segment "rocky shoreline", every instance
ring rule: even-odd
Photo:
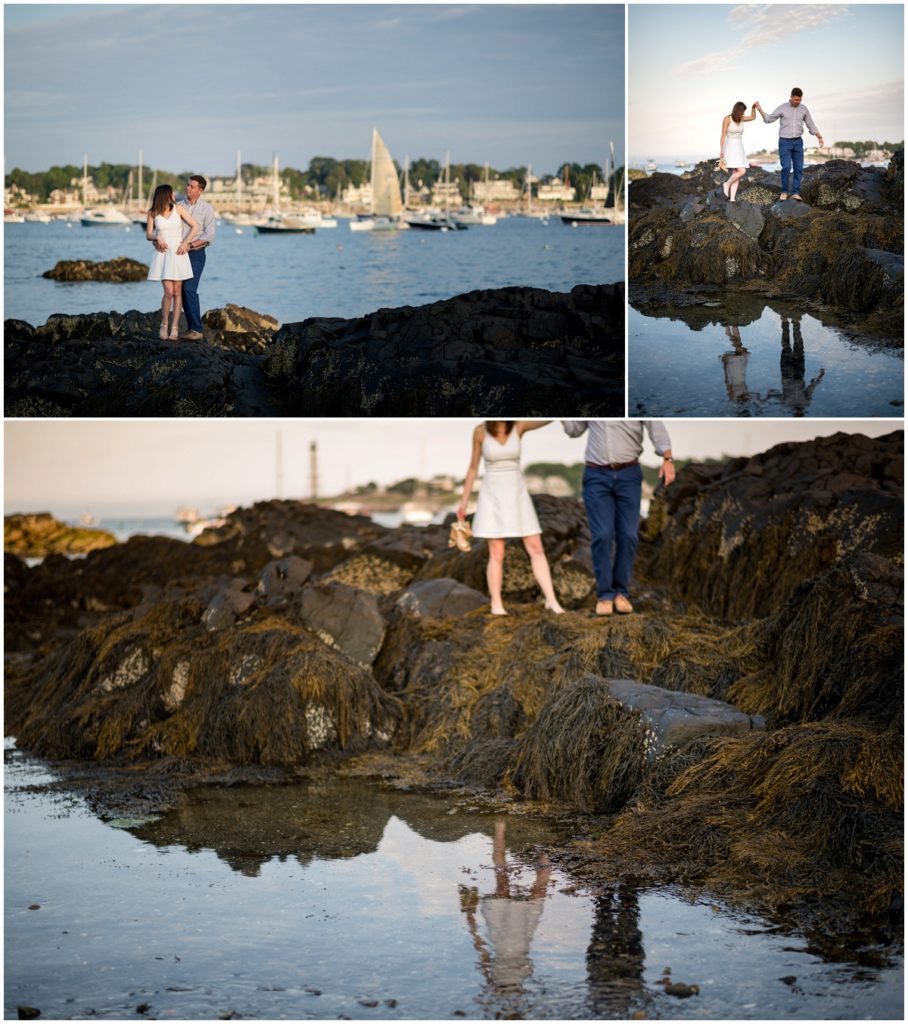
[[[548,415],[619,416],[624,414],[624,285],[580,285],[567,294],[519,287],[477,291],[423,306],[383,309],[356,319],[316,318],[281,326],[274,319],[235,305],[205,313],[203,342],[168,343],[157,338],[160,314],[136,312],[54,316],[38,328],[16,319],[5,322],[5,411],[7,416],[419,416]]]
[[[736,203],[726,201],[720,185],[727,176],[705,161],[681,176],[661,172],[629,184],[629,300],[646,315],[677,310],[744,295],[794,301],[840,323],[851,335],[896,348],[904,346],[904,152],[898,151],[885,171],[839,159],[805,169],[802,191],[804,202],[781,200],[778,174],[751,167],[740,185]]]
[[[448,548],[445,527],[387,529],[365,519],[288,501],[264,502],[236,512],[192,543],[140,536],[75,561],[52,555],[33,568],[6,554],[6,728],[24,750],[62,762],[66,784],[81,785],[101,809],[172,806],[185,786],[340,771],[400,787],[461,788],[500,802],[536,801],[577,817],[580,838],[554,853],[581,877],[596,880],[632,877],[706,886],[764,910],[851,923],[899,915],[902,883],[902,605],[903,436],[897,431],[874,441],[855,433],[776,447],[752,458],[684,468],[672,488],[656,498],[642,534],[635,615],[596,620],[588,532],[580,502],[544,496],[534,498],[558,595],[570,611],[554,618],[540,606],[523,548],[508,545],[505,570],[507,618],[488,616],[481,545],[466,555]]]

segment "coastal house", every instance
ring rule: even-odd
[[[515,202],[521,197],[513,181],[509,179],[497,178],[489,181],[474,181],[471,185],[471,197],[474,202],[483,204],[495,202]]]
[[[537,197],[540,201],[547,202],[553,202],[557,201],[568,202],[574,201],[576,196],[576,189],[572,186],[566,184],[558,178],[554,178],[546,182],[539,185],[537,191]]]

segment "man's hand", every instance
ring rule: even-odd
[[[662,464],[659,470],[659,477],[663,482],[664,486],[667,487],[671,485],[675,478],[675,470],[673,462],[669,460],[663,460]]]
[[[817,138],[819,145],[820,148],[825,148],[825,144],[822,136],[818,134]]]
[[[155,248],[160,252],[165,252],[169,249],[167,243],[163,239],[155,238],[154,243]]]

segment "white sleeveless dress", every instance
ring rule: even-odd
[[[744,168],[748,167],[743,142],[744,123],[735,123],[733,119],[729,121],[723,153],[727,169]]]
[[[188,254],[177,255],[176,251],[182,242],[183,222],[175,206],[167,218],[159,214],[155,216],[154,223],[158,238],[166,241],[168,248],[166,252],[160,252],[155,247],[147,279],[151,281],[174,280],[190,280],[194,275]]]
[[[486,432],[482,445],[482,454],[485,466],[485,475],[480,489],[472,525],[473,536],[480,538],[524,537],[541,533],[540,525],[520,468],[520,438],[514,427],[503,445]]]

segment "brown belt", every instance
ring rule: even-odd
[[[639,464],[637,459],[628,462],[608,464],[595,464],[587,461],[585,464],[588,468],[615,470],[619,470]]]

